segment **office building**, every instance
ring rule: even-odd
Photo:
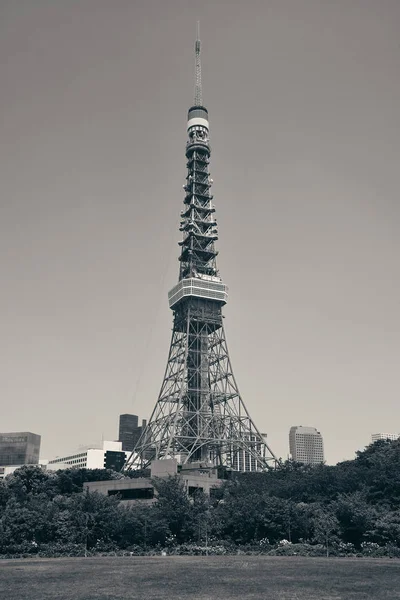
[[[323,463],[324,461],[323,439],[321,433],[313,427],[295,426],[290,428],[289,437],[289,443],[291,458],[296,462],[307,464],[314,464]]]
[[[0,433],[0,467],[17,466],[21,466],[26,464],[37,465],[39,462],[41,436],[30,432],[13,432],[9,433]]]
[[[142,424],[140,427],[138,424],[138,416],[131,414],[121,414],[119,420],[119,435],[118,439],[122,444],[122,450],[130,452],[133,450],[141,435],[146,426],[146,420],[142,419]]]
[[[396,433],[374,433],[376,434],[372,434],[371,438],[372,442],[373,443],[379,440],[389,440],[393,441],[398,439],[400,434]]]
[[[49,460],[47,464],[47,470],[54,470],[72,468],[101,469],[105,468],[120,471],[129,455],[129,452],[122,451],[122,443],[118,441],[104,441],[101,448],[89,448],[84,451],[79,451]]]
[[[119,434],[118,439],[122,444],[122,449],[125,451],[133,451],[133,431],[138,428],[138,416],[131,414],[121,414],[119,418]]]

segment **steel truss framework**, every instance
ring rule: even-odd
[[[199,104],[201,96],[200,66],[200,41],[196,40],[197,87],[196,104],[188,110],[188,140],[186,148],[187,168],[184,203],[180,228],[182,233],[179,280],[189,293],[183,294],[170,293],[170,305],[174,313],[174,325],[166,370],[158,399],[150,419],[124,468],[146,468],[152,460],[175,456],[182,463],[199,461],[228,467],[238,470],[263,470],[276,463],[276,458],[252,420],[242,400],[233,374],[223,327],[222,308],[226,300],[225,288],[217,271],[215,242],[218,238],[209,171],[210,153],[207,109]]]
[[[175,314],[174,325],[167,365],[158,400],[150,419],[128,463],[127,468],[146,468],[153,459],[176,457],[180,463],[201,462],[224,466],[238,470],[264,470],[275,463],[276,458],[253,422],[241,398],[232,370],[222,321],[221,306],[211,301],[191,298]]]

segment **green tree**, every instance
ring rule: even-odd
[[[115,523],[115,539],[119,548],[124,549],[134,546],[140,546],[145,549],[163,540],[167,537],[167,528],[164,522],[161,526],[161,530],[157,530],[157,524],[153,519],[153,513],[152,506],[140,503],[128,506],[120,505],[118,512],[118,522]]]
[[[45,472],[40,466],[23,466],[10,475],[6,479],[7,487],[11,496],[21,503],[29,501],[35,495],[45,495],[50,498],[54,497],[56,492],[55,483],[56,479],[54,474]]]
[[[60,470],[55,473],[55,484],[58,494],[70,494],[82,492],[84,483],[94,481],[106,481],[123,478],[121,474],[109,469],[97,469],[75,468],[69,468],[71,469]]]
[[[183,481],[177,476],[170,476],[166,479],[154,478],[153,483],[157,492],[157,501],[152,508],[152,517],[157,524],[157,528],[163,535],[159,542],[164,542],[168,535],[174,536],[178,543],[186,542],[190,536],[191,530],[191,520],[192,516],[191,503],[186,493]]]
[[[388,544],[392,544],[400,547],[400,511],[396,510],[380,514],[374,523],[372,528],[366,533],[365,538],[370,541],[383,545]]]
[[[2,480],[0,480],[0,516],[1,514],[1,510],[4,509],[11,495],[6,481]]]
[[[332,505],[339,523],[339,528],[341,536],[344,542],[351,543],[357,548],[360,548],[361,543],[365,540],[366,534],[369,530],[373,529],[377,514],[375,509],[367,503],[364,492],[355,492],[352,494],[341,494],[338,498]]]
[[[339,523],[337,518],[333,511],[319,507],[318,507],[314,514],[312,520],[314,532],[313,533],[313,541],[324,545],[326,549],[326,556],[329,557],[329,548],[333,541],[338,541],[338,537]]]

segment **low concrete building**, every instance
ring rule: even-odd
[[[203,463],[192,463],[178,467],[177,459],[164,459],[151,462],[151,473],[149,478],[127,478],[116,480],[106,481],[90,482],[84,483],[84,489],[110,496],[119,495],[123,502],[141,501],[154,502],[157,496],[157,492],[152,482],[153,477],[165,478],[176,475],[183,481],[184,487],[188,495],[192,496],[198,492],[202,492],[211,497],[216,489],[221,486],[222,482],[218,477],[216,468],[208,466]]]

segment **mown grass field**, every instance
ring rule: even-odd
[[[388,559],[356,559],[242,556],[191,557],[187,556],[155,557],[108,557],[0,560],[0,598],[6,600],[222,600],[323,600],[400,599],[400,561]]]

